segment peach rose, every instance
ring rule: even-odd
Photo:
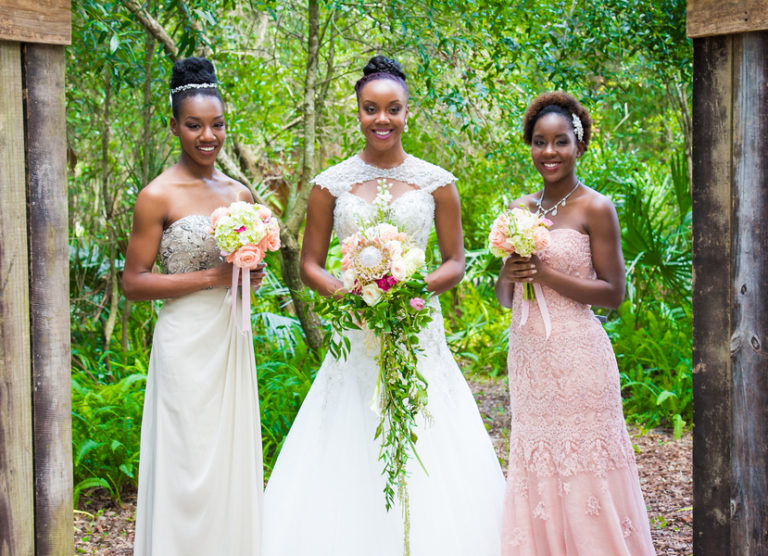
[[[489,241],[492,246],[500,248],[504,248],[507,240],[506,236],[498,227],[494,227],[491,231],[489,235]]]
[[[534,240],[536,247],[536,251],[548,248],[550,244],[550,236],[549,231],[545,228],[539,226],[534,229]]]
[[[257,266],[264,258],[265,253],[260,247],[252,244],[247,244],[240,248],[231,255],[227,257],[227,261],[232,263],[236,266],[242,268],[247,268],[251,270],[255,270]]]
[[[257,214],[261,220],[266,222],[270,219],[272,215],[272,211],[268,208],[262,205],[258,205],[260,206],[257,209]]]
[[[266,237],[267,245],[267,249],[271,251],[275,251],[279,249],[281,245],[280,238],[280,231],[278,227],[270,229]]]
[[[212,226],[215,228],[217,224],[218,220],[225,216],[229,215],[229,207],[222,206],[214,210],[211,216]]]

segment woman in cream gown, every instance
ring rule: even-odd
[[[215,169],[214,163],[225,137],[224,107],[216,88],[213,67],[206,59],[192,58],[175,63],[171,82],[173,107],[172,132],[180,138],[181,159],[145,187],[137,198],[124,271],[124,288],[127,299],[165,299],[156,324],[149,367],[142,425],[138,499],[134,554],[144,556],[258,556],[261,539],[261,512],[263,487],[258,396],[252,337],[237,331],[231,311],[231,264],[223,264],[210,230],[212,210],[237,200],[253,202],[247,189]],[[256,286],[261,282],[264,271],[258,270],[250,276]],[[151,272],[157,256],[164,274]]]

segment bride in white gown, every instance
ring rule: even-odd
[[[283,446],[265,493],[263,555],[268,556],[397,556],[404,552],[402,507],[385,510],[383,465],[378,459],[380,440],[373,440],[379,417],[370,409],[378,371],[376,339],[368,330],[348,333],[352,348],[346,360],[337,360],[328,354]],[[459,201],[452,173],[403,152],[401,137],[408,115],[405,77],[397,62],[377,55],[364,68],[365,75],[356,86],[361,127],[367,141],[364,151],[316,176],[310,200],[302,254],[303,281],[323,296],[343,292],[341,282],[324,270],[332,229],[341,240],[355,232],[361,220],[373,217],[377,180],[383,178],[392,184],[391,217],[424,248],[434,223],[443,261],[426,279],[430,290],[438,294],[458,284],[464,272],[464,256]],[[409,463],[410,551],[414,556],[497,556],[500,552],[500,533],[504,478],[471,392],[447,347],[439,304],[433,300],[433,320],[420,336],[419,370],[428,381],[428,421],[418,419],[416,448],[427,472],[412,457]]]

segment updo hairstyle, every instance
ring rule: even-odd
[[[408,97],[408,89],[406,83],[406,75],[402,69],[401,65],[395,60],[382,55],[376,55],[370,59],[363,69],[363,77],[356,82],[354,87],[358,100],[362,89],[368,82],[378,79],[389,79],[394,81],[402,86]]]
[[[550,113],[557,113],[566,118],[571,125],[573,125],[573,113],[580,119],[583,130],[582,141],[585,151],[591,138],[592,121],[588,111],[571,95],[563,92],[548,92],[540,95],[533,100],[526,110],[523,119],[523,138],[526,145],[531,145],[534,126],[540,117]]]
[[[190,85],[217,85],[217,80],[214,67],[209,60],[199,57],[191,57],[174,62],[170,83],[171,92],[178,87]],[[181,103],[185,98],[198,95],[214,96],[224,103],[217,87],[210,86],[208,87],[192,87],[179,91],[171,93],[171,99],[172,111],[174,118],[178,119]]]

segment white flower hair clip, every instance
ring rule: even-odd
[[[572,112],[572,122],[574,130],[575,135],[579,142],[583,142],[584,131],[582,123],[578,115]]]

